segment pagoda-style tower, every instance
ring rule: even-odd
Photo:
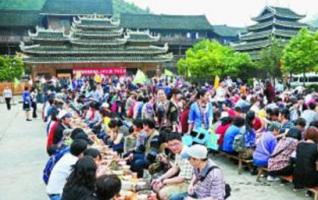
[[[146,72],[151,71],[155,71],[156,67],[161,67],[164,63],[172,60],[173,56],[168,53],[168,47],[167,43],[164,47],[152,46],[154,42],[158,41],[160,36],[151,36],[148,31],[142,32],[135,32],[128,30],[126,32],[119,26],[119,22],[108,18],[98,18],[96,15],[88,17],[80,17],[74,20],[69,34],[65,35],[63,30],[60,31],[37,28],[35,33],[29,33],[32,40],[32,44],[27,44],[21,43],[20,47],[22,51],[26,56],[24,60],[26,64],[32,66],[33,77],[39,74],[45,74],[58,75],[59,73],[71,73],[77,69],[90,68],[99,69],[116,68],[135,69],[139,68]]]
[[[245,34],[240,36],[240,44],[234,44],[233,47],[237,51],[249,53],[253,59],[258,59],[259,54],[260,50],[267,47],[271,45],[272,36],[277,39],[284,44],[291,38],[298,33],[299,30],[303,27],[307,27],[307,25],[303,23],[297,22],[306,16],[300,15],[287,8],[276,7],[270,6],[266,6],[263,10],[260,15],[251,19],[257,22],[256,24],[251,26],[247,27],[248,32]]]

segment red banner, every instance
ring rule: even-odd
[[[73,74],[90,75],[102,74],[103,75],[125,75],[126,73],[126,68],[114,67],[112,68],[77,68],[73,69]]]

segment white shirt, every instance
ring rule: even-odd
[[[72,165],[73,165],[77,162],[78,158],[79,157],[74,156],[70,153],[67,153],[57,162],[53,169],[49,178],[49,180],[46,189],[47,194],[62,194],[64,186],[66,183],[68,177],[71,173]]]
[[[225,101],[225,96],[226,92],[224,88],[220,87],[216,90],[216,100],[221,102]]]
[[[3,94],[4,98],[12,98],[12,93],[11,89],[4,89]]]

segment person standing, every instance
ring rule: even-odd
[[[30,117],[31,101],[31,96],[29,90],[30,89],[26,86],[24,89],[24,91],[22,95],[23,105],[23,109],[26,113],[26,121],[33,121],[29,118],[32,118]]]
[[[196,94],[197,101],[191,104],[189,112],[189,118],[188,120],[189,124],[188,133],[190,134],[192,130],[196,130],[197,129],[202,128],[208,131],[211,127],[213,119],[213,110],[212,105],[209,100],[210,96],[209,97],[209,92],[203,89],[198,91],[197,96]]]
[[[32,116],[34,119],[37,118],[37,95],[38,93],[36,88],[34,87],[32,87],[31,92],[31,103],[32,109],[33,113],[32,111]]]
[[[5,100],[7,108],[7,110],[11,110],[11,103],[12,95],[12,91],[7,85],[3,91],[3,96]]]
[[[177,131],[178,119],[178,112],[177,108],[174,103],[167,99],[166,93],[165,93],[164,89],[159,89],[157,92],[157,100],[154,105],[155,116],[155,120],[160,129],[163,130]]]

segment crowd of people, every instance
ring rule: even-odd
[[[178,77],[156,76],[144,84],[134,84],[133,77],[100,76],[98,77],[85,77],[70,79],[54,79],[37,82],[43,84],[29,93],[27,88],[23,95],[23,107],[27,114],[27,120],[30,119],[29,109],[34,103],[30,101],[40,95],[44,102],[42,118],[47,123],[47,152],[50,158],[44,170],[44,178],[48,195],[51,200],[92,199],[120,199],[121,181],[116,175],[104,175],[98,173],[98,168],[103,162],[100,151],[91,147],[97,138],[114,151],[129,164],[131,170],[139,177],[151,176],[151,188],[156,194],[158,199],[202,199],[225,200],[230,194],[230,186],[226,184],[222,169],[213,162],[209,153],[217,153],[221,151],[253,160],[254,169],[250,169],[252,174],[256,173],[257,168],[268,167],[267,181],[277,181],[281,175],[293,175],[293,184],[296,189],[318,185],[318,94],[301,87],[290,89],[276,89],[271,82],[254,80],[252,86],[239,81],[234,81],[228,77],[216,84],[206,84],[189,83]],[[74,115],[78,116],[94,134],[88,136],[82,128],[74,126],[72,122]]]

